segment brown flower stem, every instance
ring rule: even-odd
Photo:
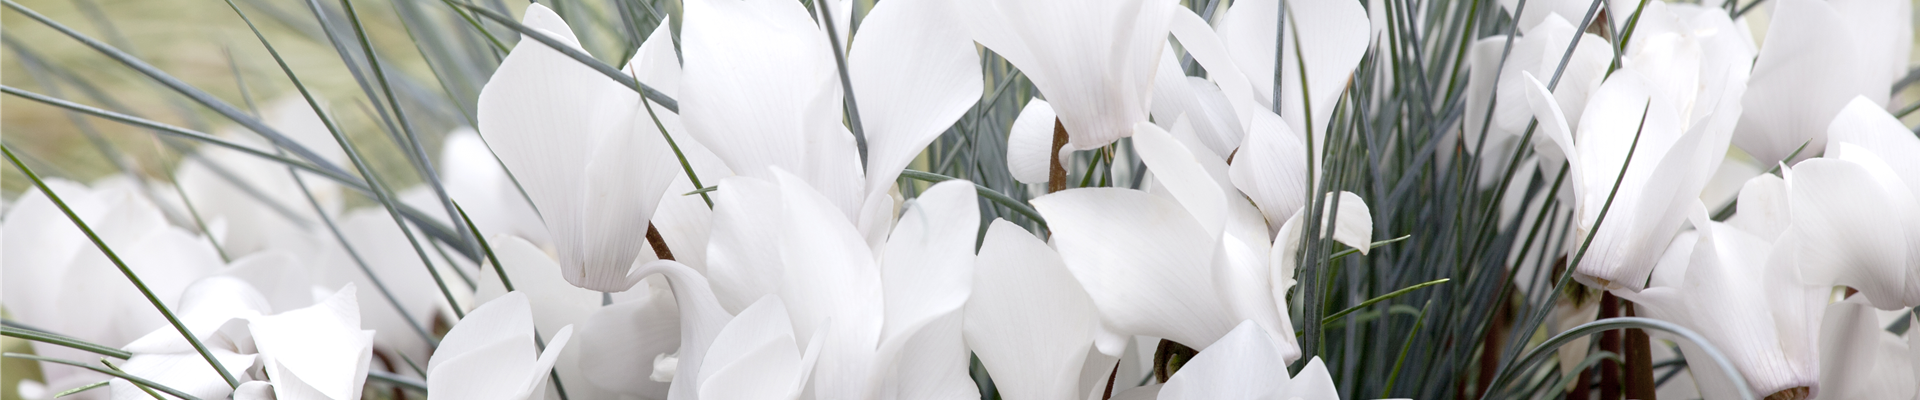
[[[1049,193],[1065,190],[1067,181],[1067,173],[1060,156],[1060,151],[1068,142],[1068,134],[1062,122],[1056,118],[1052,143],[1049,155],[1050,159],[1049,168],[1048,189]]]
[[[1625,338],[1626,365],[1626,394],[1630,399],[1643,400],[1656,400],[1656,384],[1653,374],[1650,348],[1651,344],[1649,335],[1643,329],[1627,329]],[[1636,316],[1635,307],[1630,301],[1621,300],[1621,304],[1625,315],[1630,316]]]
[[[1614,359],[1603,359],[1600,363],[1600,388],[1602,400],[1617,400],[1621,398],[1622,392],[1622,383],[1619,362]],[[1608,330],[1601,333],[1599,347],[1601,351],[1622,355],[1622,335],[1620,330]],[[1613,318],[1621,316],[1621,300],[1610,292],[1604,292],[1602,298],[1599,319]]]
[[[649,222],[646,234],[646,238],[650,244],[658,259],[663,260],[675,260],[674,256],[655,226]]]
[[[1566,396],[1566,400],[1589,400],[1591,397],[1591,390],[1590,390],[1592,375],[1588,369],[1577,372],[1578,376],[1571,391]]]
[[[1108,400],[1112,398],[1118,370],[1120,365],[1117,362],[1110,374],[1101,400]]]

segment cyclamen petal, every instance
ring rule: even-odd
[[[1217,30],[1236,64],[1245,75],[1260,106],[1269,110],[1273,109],[1276,58],[1281,64],[1279,109],[1292,131],[1311,137],[1316,149],[1323,140],[1337,101],[1346,89],[1353,71],[1368,49],[1371,26],[1366,11],[1359,2],[1338,0],[1308,0],[1288,1],[1286,41],[1276,46],[1280,0],[1239,1],[1226,9]],[[1301,56],[1305,58],[1306,78],[1301,77]]]
[[[477,399],[526,400],[543,393],[548,374],[571,337],[573,327],[567,326],[554,333],[543,351],[535,354],[533,325],[527,296],[518,292],[511,292],[480,306],[454,326],[428,364],[428,389],[434,395]]]
[[[1092,345],[1095,327],[1099,322],[1094,303],[1058,255],[1042,241],[1010,222],[995,220],[989,228],[977,258],[974,279],[975,292],[966,305],[965,324],[967,343],[992,375],[1001,394],[1011,400],[1074,398],[1078,389],[1076,382],[1084,360]]]
[[[502,163],[513,173],[541,214],[557,248],[563,277],[572,285],[601,292],[622,292],[636,283],[627,279],[630,268],[644,247],[644,233],[662,192],[680,170],[669,148],[641,106],[637,94],[538,41],[523,40],[508,54],[481,93],[478,105],[479,130]],[[529,5],[526,22],[578,48],[567,26],[544,5]]]
[[[1024,72],[1057,112],[1069,136],[1068,149],[1089,150],[1132,135],[1135,123],[1147,120],[1156,70],[1167,35],[1170,14],[1180,12],[1173,2],[1161,0],[1042,0],[995,0],[956,8],[975,41],[999,54]],[[1112,45],[1091,46],[1087,43],[1108,43]]]
[[[868,144],[866,193],[884,192],[891,187],[900,171],[930,143],[980,100],[983,91],[979,58],[964,26],[950,18],[953,12],[949,0],[905,0],[877,3],[860,25],[858,33],[848,50],[847,66]]]
[[[276,397],[288,399],[305,398],[299,396],[316,395],[323,399],[346,400],[359,398],[371,356],[373,332],[361,330],[354,285],[349,284],[334,295],[314,306],[268,316],[250,318],[248,329],[275,383]]]

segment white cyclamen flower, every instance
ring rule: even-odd
[[[1706,338],[1731,360],[1754,393],[1769,395],[1782,391],[1817,390],[1820,318],[1830,287],[1804,283],[1793,261],[1795,250],[1785,238],[1778,241],[1768,238],[1779,234],[1764,227],[1776,224],[1746,222],[1724,223],[1708,221],[1705,208],[1696,201],[1691,219],[1696,229],[1676,236],[1655,269],[1647,287],[1637,292],[1621,289],[1612,292],[1634,303],[1644,315],[1682,325]],[[1765,205],[1784,203],[1787,182],[1769,174],[1750,180],[1740,199],[1743,215],[1752,210],[1764,215],[1746,215],[1747,220],[1768,218]],[[1735,390],[1720,372],[1704,368],[1693,368],[1695,380],[1709,399],[1730,397]],[[1690,358],[1705,359],[1699,345],[1674,338]]]
[[[1719,167],[1741,108],[1736,100],[1745,82],[1744,70],[1735,63],[1714,62],[1697,49],[1708,43],[1691,36],[1694,32],[1669,26],[1670,32],[1651,30],[1636,35],[1633,41],[1672,42],[1675,46],[1646,46],[1639,59],[1614,72],[1589,98],[1579,126],[1570,125],[1562,108],[1540,79],[1522,71],[1528,80],[1527,100],[1539,122],[1540,133],[1550,145],[1538,147],[1543,160],[1564,159],[1570,167],[1568,177],[1572,192],[1577,234],[1568,236],[1573,249],[1592,235],[1591,249],[1575,268],[1575,278],[1596,288],[1639,290],[1669,241],[1679,230],[1715,168]],[[1603,226],[1596,230],[1603,208],[1608,212]],[[1712,65],[1724,66],[1720,71],[1706,71]]]
[[[1200,145],[1189,130],[1177,128],[1172,135],[1143,122],[1136,127],[1137,150],[1155,174],[1155,193],[1114,188],[1083,188],[1054,193],[1032,201],[1052,227],[1054,243],[1065,264],[1088,293],[1100,313],[1101,325],[1095,339],[1102,354],[1118,355],[1128,336],[1141,335],[1164,338],[1203,350],[1241,321],[1254,320],[1290,359],[1300,357],[1286,312],[1285,293],[1292,283],[1292,267],[1301,228],[1283,229],[1279,239],[1269,235],[1260,212],[1226,181],[1226,164]],[[1372,227],[1366,206],[1355,196],[1344,194],[1338,219],[1328,218],[1336,240],[1364,250]]]
[[[524,293],[512,292],[484,304],[470,313],[450,330],[427,365],[429,392],[438,396],[465,399],[523,400],[545,398],[549,373],[571,335],[571,326],[564,327],[554,334],[544,350],[536,350],[530,306]]]
[[[564,278],[575,286],[602,292],[623,292],[639,280],[629,273],[639,254],[647,249],[644,235],[661,195],[680,169],[673,154],[634,91],[538,41],[526,37],[507,55],[481,92],[478,102],[479,132],[531,198],[555,244]],[[566,23],[544,5],[529,5],[523,23],[578,50],[578,41]]]
[[[1836,115],[1827,132],[1831,144],[1823,157],[1801,162],[1792,168],[1789,237],[1782,242],[1797,247],[1798,260],[1809,280],[1815,284],[1844,285],[1858,290],[1876,307],[1889,310],[1920,305],[1920,158],[1920,141],[1903,124],[1864,97],[1856,98]]]
[[[754,245],[764,263],[742,264],[738,275],[713,272],[711,281],[680,263],[663,261],[646,264],[640,272],[666,274],[681,314],[681,341],[670,399],[696,398],[710,384],[698,383],[728,366],[706,364],[723,351],[716,337],[733,317],[733,306],[742,316],[770,295],[776,295],[789,318],[794,343],[812,343],[804,351],[820,353],[807,382],[818,398],[923,398],[928,394],[967,396],[974,390],[964,368],[968,355],[961,337],[960,309],[970,292],[973,240],[980,220],[973,185],[962,181],[939,183],[911,202],[886,241],[871,245],[825,197],[794,175],[776,170],[777,183],[740,175],[723,181],[716,195],[715,221],[758,220],[759,224],[715,227],[715,263],[728,238],[753,236],[727,231],[739,228],[765,234]]]
[[[1020,69],[1049,101],[1068,135],[1067,149],[1090,150],[1134,134],[1135,123],[1147,121],[1157,66],[1169,31],[1169,17],[1179,11],[1175,2],[1164,0],[997,0],[970,4],[955,8],[967,25],[972,39],[1003,57]]]
[[[826,35],[801,3],[756,1],[704,0],[687,2],[681,42],[685,62],[680,84],[681,115],[691,136],[707,146],[732,172],[768,181],[776,180],[769,167],[778,167],[800,178],[823,195],[870,239],[884,237],[893,206],[887,192],[902,169],[932,141],[978,101],[982,91],[978,55],[961,28],[954,23],[945,0],[907,0],[876,5],[847,45],[847,66],[867,145],[864,166],[852,132],[843,123],[843,88]]]

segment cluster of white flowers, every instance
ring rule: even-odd
[[[1338,106],[1359,97],[1355,68],[1386,51],[1389,20],[1383,0],[1240,0],[1204,16],[1170,0],[881,0],[854,26],[852,0],[684,0],[675,32],[662,22],[619,71],[675,103],[668,107],[531,35],[584,52],[569,22],[540,3],[524,8],[525,32],[478,93],[474,127],[445,135],[436,182],[470,218],[406,222],[382,206],[345,210],[346,187],[244,152],[207,146],[175,166],[175,183],[113,177],[88,185],[53,178],[8,203],[4,218],[4,298],[10,330],[55,334],[127,352],[110,363],[140,384],[76,366],[42,362],[43,379],[8,389],[34,399],[110,381],[72,396],[350,400],[364,397],[370,374],[393,385],[395,399],[425,393],[448,399],[977,399],[983,371],[1003,399],[1340,399],[1329,367],[1297,338],[1296,276],[1309,244],[1326,238],[1364,255],[1382,238],[1362,194],[1327,189],[1326,153]],[[1517,33],[1479,38],[1463,51],[1460,120],[1443,133],[1438,164],[1472,164],[1480,189],[1508,199],[1529,189],[1500,183],[1509,162],[1560,191],[1499,209],[1501,226],[1535,227],[1538,217],[1567,215],[1571,234],[1527,251],[1557,251],[1574,282],[1633,303],[1641,316],[1670,322],[1708,339],[1700,344],[1663,333],[1688,357],[1699,396],[1732,399],[1741,389],[1770,398],[1920,399],[1920,337],[1883,328],[1920,303],[1920,138],[1892,114],[1895,82],[1907,75],[1913,6],[1903,0],[1773,0],[1763,47],[1728,7],[1651,1],[1539,0],[1502,5]],[[1005,167],[1021,183],[1061,186],[1060,163],[1082,150],[1134,158],[1153,174],[1144,187],[1056,188],[1031,200],[1035,224],[983,219],[985,186],[948,179],[905,198],[896,186],[906,168],[984,96],[982,51],[1005,57],[1045,99],[1028,101],[1007,133]],[[304,100],[270,105],[267,122],[336,165],[350,158]],[[416,238],[411,226],[434,223],[477,231],[470,250]],[[1553,307],[1559,330],[1596,319],[1596,307],[1581,303]],[[399,193],[395,202],[419,210],[441,209],[440,195],[425,186]],[[35,343],[39,357],[97,359],[80,347]],[[235,129],[219,136],[269,153],[275,148]],[[1746,388],[1705,361],[1723,352]],[[1175,343],[1198,353],[1189,360],[1155,359]],[[1562,349],[1563,369],[1579,363],[1585,344]],[[1517,261],[1514,276],[1535,277],[1544,262]],[[75,219],[99,234],[97,250]]]

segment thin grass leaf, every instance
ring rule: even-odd
[[[111,382],[110,380],[93,383],[74,388],[56,394],[51,398],[59,398],[102,387],[108,386]]]
[[[658,117],[652,106],[653,101],[642,101],[641,103],[648,113],[650,119],[669,145],[692,185],[702,189],[706,188],[701,182],[697,174],[675,140]],[[697,191],[710,210],[714,205],[710,196],[705,193]]]
[[[1552,305],[1562,293],[1589,249],[1595,235],[1590,233],[1582,241],[1581,245],[1569,262],[1543,303],[1523,325],[1516,326],[1524,332],[1529,332],[1542,323],[1552,309]],[[1598,232],[1602,227],[1617,196],[1627,168],[1631,163],[1644,130],[1646,115],[1650,108],[1650,101],[1643,109],[1643,113],[1633,141],[1629,148],[1619,173],[1593,225],[1589,232]],[[1526,341],[1515,340],[1513,345],[1501,357],[1502,365],[1494,380],[1496,388],[1502,378],[1508,378],[1513,373],[1518,371],[1525,363],[1516,364],[1509,361],[1525,347]],[[1483,400],[1490,393],[1481,393]],[[1563,164],[1563,170],[1570,167]]]
[[[1415,322],[1400,350],[1386,381],[1385,388],[1381,393],[1380,398],[1389,398],[1400,371],[1403,366],[1409,351],[1412,347],[1415,339],[1424,325],[1426,312],[1430,309],[1433,300],[1428,300],[1423,306],[1415,320]]]
[[[80,339],[55,333],[12,326],[12,321],[8,321],[9,326],[0,326],[0,335],[61,346],[121,359],[127,359],[132,357],[132,353],[119,349],[93,343]]]
[[[678,113],[678,104],[676,100],[655,89],[624,74],[618,69],[599,61],[591,56],[533,28],[524,25],[497,12],[469,4],[462,4],[462,6],[482,16],[520,32],[524,37],[533,39],[605,75],[624,86],[634,90],[646,98],[658,103],[669,111]]]
[[[151,388],[138,382],[134,382],[133,385],[156,400],[167,400]],[[109,369],[116,372],[125,373],[125,371],[116,366],[108,360],[103,358],[98,361]]]
[[[1549,338],[1519,360],[1517,365],[1522,367],[1542,361],[1555,350],[1572,340],[1610,330],[1625,329],[1642,329],[1663,331],[1681,338],[1699,347],[1738,391],[1738,399],[1757,399],[1745,380],[1727,356],[1715,346],[1697,333],[1671,322],[1639,317],[1614,317],[1586,323]],[[1498,388],[1512,378],[1509,374],[1495,378],[1493,387]]]
[[[486,258],[493,266],[506,292],[510,292],[515,291],[515,288],[490,246],[478,229],[472,222],[464,210],[456,204],[456,208],[459,212],[461,218],[466,221],[466,226],[473,230],[472,234],[478,240],[478,244],[483,251]]]
[[[1397,297],[1419,289],[1448,282],[1451,280],[1444,278],[1408,287],[1383,295],[1370,299],[1352,307],[1338,311],[1327,316],[1322,319],[1322,324],[1328,324],[1346,315],[1377,303]]]
[[[464,317],[464,312],[429,257],[422,248],[397,203],[368,165],[357,149],[347,138],[334,121],[320,106],[306,86],[300,83],[298,76],[290,69],[285,61],[238,7],[230,0],[226,0],[230,7],[245,20],[256,36],[267,49],[283,72],[295,86],[318,118],[327,129],[337,144],[346,154],[365,181],[369,190],[388,213],[410,244],[447,302],[457,317]],[[422,220],[419,224],[426,225],[432,221]],[[316,6],[315,11],[319,12],[317,4],[310,0],[310,4]],[[473,252],[465,251],[467,255],[472,256]],[[437,343],[431,339],[427,343]]]
[[[349,241],[332,218],[304,182],[302,178],[289,167],[289,174],[308,201],[308,203],[349,257],[402,319],[406,321],[410,329],[432,348],[437,348],[439,342],[400,302],[393,292],[371,268],[364,258]]]
[[[1046,229],[1047,224],[1037,211],[1024,203],[998,191],[976,183],[976,190],[979,195],[993,202],[1006,207],[1038,223],[1042,229]],[[927,172],[908,169],[902,171],[902,176],[918,180],[935,183],[959,178],[951,177]]]
[[[1402,241],[1409,239],[1412,235],[1403,235],[1403,236],[1392,239],[1370,243],[1368,246],[1368,250],[1376,249],[1385,245]],[[1329,261],[1341,259],[1342,258],[1359,252],[1359,249],[1349,249],[1336,253],[1329,257]]]
[[[368,64],[385,96],[387,104],[391,105],[393,114],[406,138],[405,143],[397,143],[429,186],[445,210],[467,251],[475,250],[474,238],[461,219],[455,218],[458,214],[433,165],[429,161],[420,140],[392,88],[361,22],[352,5],[351,0],[340,0],[351,23]],[[470,253],[465,256],[470,259],[478,258],[475,254]]]
[[[428,388],[426,383],[414,378],[383,371],[369,370],[367,376],[369,380],[377,381],[389,384],[425,395],[428,394]]]
[[[143,378],[122,372],[116,369],[103,368],[80,362],[69,360],[38,356],[38,355],[7,352],[8,353],[0,353],[0,357],[24,359],[61,364],[87,369],[99,373],[127,380],[134,384],[160,391],[184,400],[200,400],[199,398]]]
[[[819,10],[816,14],[821,22],[822,30],[827,36],[833,52],[843,92],[844,108],[850,130],[854,136],[856,147],[862,168],[866,168],[868,156],[868,146],[848,71],[845,52],[840,39],[841,34],[836,32],[836,27],[832,14],[826,5],[826,1],[814,1],[814,6]],[[851,37],[851,32],[847,32],[846,36]]]

